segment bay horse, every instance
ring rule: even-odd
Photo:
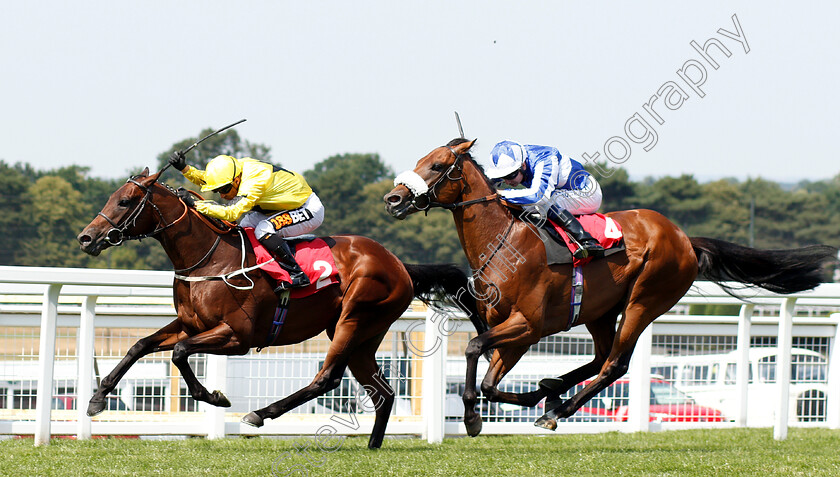
[[[626,250],[591,262],[584,267],[583,300],[578,322],[585,325],[594,340],[594,360],[560,377],[543,379],[535,391],[517,394],[500,391],[496,386],[530,347],[544,337],[569,329],[572,265],[546,265],[545,247],[531,225],[503,204],[495,188],[468,152],[475,142],[459,138],[431,151],[395,181],[396,187],[384,196],[387,212],[399,219],[434,206],[451,209],[463,250],[474,273],[471,294],[478,299],[478,311],[491,328],[471,340],[466,348],[467,370],[463,400],[465,407],[464,423],[470,437],[481,432],[481,416],[475,411],[477,362],[481,354],[493,348],[492,360],[480,387],[487,400],[533,407],[545,397],[547,411],[534,425],[552,430],[558,425],[555,419],[569,417],[598,392],[626,373],[632,352],[641,333],[654,319],[671,309],[692,285],[698,273],[719,284],[728,279],[782,294],[808,290],[820,284],[821,265],[834,257],[835,250],[827,246],[812,246],[794,250],[759,250],[709,238],[691,238],[661,214],[650,210],[628,210],[607,214],[622,228]],[[567,401],[561,401],[558,396],[597,373],[596,377]]]
[[[231,278],[230,273],[255,265],[255,256],[242,231],[205,217],[189,206],[169,187],[157,181],[160,173],[150,175],[147,167],[142,173],[131,178],[111,195],[101,212],[77,237],[83,251],[94,256],[106,248],[133,239],[152,237],[159,241],[178,273],[196,277],[230,277],[223,280],[191,281],[174,278],[173,295],[177,318],[156,332],[136,342],[121,361],[101,383],[90,401],[87,413],[92,416],[105,410],[107,396],[137,359],[154,352],[172,350],[172,359],[186,382],[193,399],[228,408],[231,403],[221,391],[209,392],[197,379],[188,362],[188,356],[197,353],[244,355],[252,348],[266,346],[278,302],[273,283],[260,268]],[[334,257],[340,282],[304,298],[290,300],[287,317],[281,332],[270,345],[277,346],[298,343],[313,337],[325,330],[331,342],[322,366],[309,385],[283,399],[245,415],[242,421],[255,427],[339,386],[347,366],[376,403],[375,420],[368,446],[375,449],[381,446],[394,399],[394,393],[376,362],[375,353],[389,328],[407,308],[414,296],[429,297],[457,291],[467,283],[467,276],[454,265],[406,265],[373,239],[355,235],[325,237]]]

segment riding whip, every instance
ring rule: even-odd
[[[246,119],[243,119],[222,128],[200,139],[195,143],[190,146],[186,149],[178,152],[181,156],[186,154],[196,147],[202,142],[211,137],[222,132],[239,124],[246,121]],[[161,170],[159,174],[161,174],[172,165],[168,162]]]
[[[455,116],[461,139],[465,139],[465,135],[462,126],[459,115],[457,111],[454,112]]]

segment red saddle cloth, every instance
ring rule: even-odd
[[[337,268],[331,250],[324,240],[317,238],[311,241],[298,242],[292,246],[295,248],[295,258],[312,283],[308,286],[303,288],[296,288],[291,290],[290,298],[302,298],[313,294],[328,286],[339,282]],[[256,239],[253,228],[248,227],[244,228],[256,255],[257,263],[265,263],[270,261],[275,257]],[[290,281],[290,275],[275,260],[261,267],[265,271],[273,278],[278,281]]]
[[[620,225],[615,221],[608,217],[599,213],[578,216],[577,217],[583,228],[593,236],[602,246],[606,250],[621,243],[623,236]],[[573,254],[579,248],[577,244],[569,238],[564,229],[552,221],[550,222],[564,240],[572,253]],[[592,256],[584,259],[579,259],[573,258],[573,266],[581,266],[592,260]]]

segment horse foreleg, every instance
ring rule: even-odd
[[[468,435],[475,437],[480,433],[482,425],[482,419],[475,409],[477,401],[476,381],[478,360],[485,351],[492,348],[496,348],[495,356],[500,354],[500,348],[512,347],[519,348],[524,346],[526,350],[528,346],[539,341],[539,335],[535,333],[522,313],[515,312],[508,319],[484,333],[470,340],[465,352],[467,362],[465,388],[462,398],[465,407],[464,422]]]
[[[185,339],[175,344],[173,348],[172,361],[177,367],[188,387],[189,392],[194,400],[206,402],[217,407],[230,407],[231,403],[220,390],[215,390],[211,393],[198,380],[188,362],[189,356],[198,353],[206,353],[232,355],[237,354],[246,354],[249,349],[248,345],[243,345],[232,328],[227,323],[222,323],[212,329]]]
[[[151,335],[139,340],[133,345],[125,356],[104,379],[102,379],[98,388],[90,400],[87,412],[88,416],[94,416],[102,412],[106,407],[106,395],[114,390],[121,379],[132,365],[141,358],[151,353],[172,349],[175,344],[184,335],[181,330],[181,325],[179,321],[175,320]]]
[[[536,405],[545,395],[543,389],[538,389],[534,391],[523,393],[513,393],[500,391],[497,387],[499,383],[503,378],[528,350],[529,346],[521,346],[521,347],[498,349],[495,350],[484,379],[481,384],[481,390],[488,401],[515,404],[523,406],[532,407]]]

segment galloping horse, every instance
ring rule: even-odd
[[[595,357],[591,362],[560,377],[541,380],[538,390],[520,394],[502,392],[496,387],[527,350],[542,338],[567,329],[570,323],[571,264],[546,266],[545,248],[530,224],[520,219],[500,201],[497,191],[468,152],[475,142],[459,138],[419,159],[414,169],[398,176],[397,186],[384,197],[387,211],[398,219],[435,206],[451,209],[463,249],[475,275],[473,294],[478,300],[479,313],[492,328],[471,340],[466,349],[467,366],[464,420],[469,436],[480,434],[482,417],[475,412],[477,361],[483,352],[496,349],[480,389],[488,400],[534,407],[542,398],[547,398],[547,412],[534,424],[554,431],[557,418],[567,417],[626,372],[633,349],[642,331],[656,318],[669,310],[688,290],[699,273],[718,284],[728,279],[780,293],[790,293],[810,289],[819,284],[822,264],[834,257],[835,250],[826,246],[813,246],[795,250],[762,251],[708,238],[691,238],[659,213],[649,210],[630,210],[607,214],[622,227],[627,251],[588,263],[584,268],[583,301],[578,321],[586,326],[594,341]],[[597,373],[597,377],[566,401],[558,400],[561,394]],[[619,313],[623,317],[615,327]]]
[[[132,364],[149,353],[173,349],[172,359],[186,382],[193,399],[228,408],[231,402],[219,391],[210,392],[199,382],[188,363],[188,357],[195,353],[243,355],[251,348],[266,346],[278,301],[269,278],[261,269],[246,273],[233,273],[255,265],[255,257],[241,231],[205,217],[184,203],[171,188],[156,181],[161,173],[150,175],[147,168],[113,193],[100,213],[78,236],[82,250],[92,255],[126,240],[153,237],[160,242],[178,273],[215,278],[226,276],[224,280],[188,281],[176,278],[173,287],[177,318],[154,334],[139,340],[100,385],[89,403],[88,414],[92,416],[105,410],[107,394],[113,390]],[[347,366],[377,404],[369,448],[380,448],[394,400],[394,392],[383,377],[375,359],[375,353],[391,324],[400,317],[415,295],[428,296],[457,291],[467,283],[467,276],[453,265],[406,265],[377,242],[361,236],[341,235],[324,238],[331,247],[341,282],[304,298],[290,300],[286,323],[271,346],[298,343],[313,337],[325,330],[331,342],[322,367],[309,385],[285,398],[244,416],[243,422],[258,427],[263,425],[264,419],[275,418],[300,405],[339,386]]]

